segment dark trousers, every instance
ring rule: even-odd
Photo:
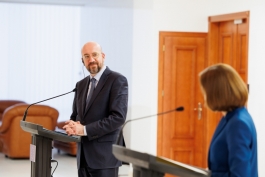
[[[78,169],[78,177],[118,177],[118,173],[119,169],[118,167],[116,168],[97,169],[91,169],[87,164],[84,156],[82,144],[81,147],[81,154],[80,158],[81,162],[80,163],[80,169]]]
[[[88,167],[86,168],[82,168],[78,169],[78,177],[118,177],[118,169],[120,168],[116,167],[118,168],[102,169],[92,169]]]

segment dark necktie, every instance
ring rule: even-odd
[[[92,78],[90,82],[90,90],[88,94],[89,94],[86,101],[86,108],[93,94],[95,88],[95,84],[96,80],[95,78]]]

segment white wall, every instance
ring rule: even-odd
[[[103,51],[105,54],[105,64],[112,70],[119,72],[125,76],[128,80],[129,88],[129,106],[127,120],[130,119],[131,111],[132,87],[132,73],[133,65],[132,67],[133,47],[133,10],[131,1],[123,1],[115,4],[116,1],[100,3],[99,1],[93,2],[82,8],[81,14],[81,45],[89,41],[95,41],[101,44]],[[126,129],[127,133],[125,133],[126,139],[126,144],[130,147],[130,133],[128,129]],[[127,127],[129,129],[130,125]]]
[[[265,59],[264,61],[265,53],[265,41],[264,43],[265,35],[265,24],[260,21],[261,17],[265,16],[264,6],[265,8],[265,2],[261,2],[259,3],[252,3],[250,6],[250,24],[249,55],[249,81],[250,87],[249,110],[253,117],[256,126],[258,137],[258,149],[259,171],[259,176],[265,176],[265,168],[264,170],[265,162],[265,158],[264,160],[265,154],[264,150],[265,148],[265,131],[264,127],[265,123],[265,120],[263,116],[264,112],[264,106],[265,92],[264,94],[265,87],[265,83],[263,77],[265,74],[264,66],[265,68]]]
[[[265,96],[262,91],[265,90],[265,83],[261,78],[265,73],[263,64],[264,48],[265,30],[264,24],[261,19],[265,15],[263,10],[265,6],[265,2],[259,0],[254,2],[243,0],[245,1],[233,0],[234,1],[222,0],[213,1],[209,0],[203,1],[190,0],[186,1],[178,0],[149,0],[145,1],[139,0],[133,0],[133,19],[127,27],[116,26],[116,29],[132,30],[132,36],[127,36],[132,42],[132,46],[123,45],[123,50],[128,50],[127,47],[132,47],[131,52],[131,60],[127,63],[132,66],[131,71],[130,84],[130,108],[131,112],[128,116],[133,119],[143,116],[157,114],[157,97],[158,75],[158,31],[171,31],[208,32],[208,16],[245,11],[250,11],[249,64],[249,78],[250,88],[249,109],[256,124],[258,134],[259,162],[259,170],[260,176],[265,176],[265,170],[260,167],[265,166],[265,161],[260,157],[264,157],[265,139],[263,138],[265,133],[261,126],[264,125],[263,112],[264,102]],[[157,122],[155,117],[131,123],[125,129],[126,141],[129,141],[129,148],[153,154],[156,154]],[[112,22],[114,23],[124,18],[124,12],[118,6],[115,12],[116,19]],[[113,43],[103,39],[105,48],[113,48]],[[112,32],[112,38],[117,38],[120,36]],[[106,14],[112,13],[109,8]],[[95,19],[104,20],[101,16]],[[104,10],[98,12],[103,14]],[[110,8],[116,5],[113,3]],[[122,67],[126,67],[126,62]],[[104,34],[104,30],[101,32]]]
[[[41,61],[52,57],[51,64],[59,59],[59,63],[57,67],[51,69],[59,72],[56,73],[44,72],[40,66],[37,70],[27,71],[30,68],[19,68],[13,60],[20,62],[19,58],[25,59],[31,54],[25,55],[24,44],[27,39],[24,35],[21,31],[26,31],[20,21],[14,17],[18,18],[24,14],[23,18],[26,18],[25,12],[15,15],[12,20],[3,17],[3,15],[19,12],[22,9],[12,10],[7,9],[0,4],[0,22],[4,24],[11,24],[13,30],[10,34],[10,29],[0,25],[1,34],[0,32],[1,68],[0,73],[3,77],[1,81],[0,98],[6,98],[3,94],[10,98],[21,98],[16,94],[7,95],[10,85],[8,81],[10,77],[17,80],[18,72],[22,77],[34,75],[39,72],[47,73],[62,79],[64,83],[74,83],[83,77],[82,72],[79,76],[81,61],[76,64],[76,60],[80,60],[80,50],[82,45],[86,42],[92,40],[99,42],[102,46],[103,50],[106,54],[106,63],[110,68],[123,74],[128,78],[129,84],[129,110],[127,119],[134,119],[140,117],[157,113],[158,60],[158,36],[159,31],[179,31],[208,32],[208,16],[245,11],[250,11],[249,64],[249,78],[250,88],[249,109],[255,121],[258,135],[259,161],[259,172],[260,176],[265,176],[265,169],[261,167],[265,166],[265,160],[261,158],[265,156],[263,149],[265,149],[264,128],[262,127],[265,123],[263,118],[263,114],[265,94],[265,83],[262,78],[265,73],[264,67],[265,45],[265,26],[261,18],[265,16],[264,8],[265,4],[263,0],[250,1],[244,0],[216,0],[214,1],[208,0],[203,1],[191,0],[104,0],[100,1],[91,1],[84,7],[75,7],[80,9],[81,16],[80,23],[73,21],[69,23],[73,17],[76,18],[79,12],[74,10],[70,10],[70,15],[63,10],[66,22],[61,25],[60,32],[69,29],[74,33],[69,32],[65,35],[56,34],[51,38],[61,41],[69,41],[68,37],[77,39],[73,41],[79,43],[68,50],[61,49],[50,56],[53,50],[46,50],[38,49],[38,42],[46,41],[48,45],[53,43],[48,42],[43,38],[38,39],[30,45],[30,49],[39,51],[34,56],[43,55],[46,57],[39,60],[37,56],[36,68]],[[126,126],[125,131],[125,139],[128,147],[140,151],[156,154],[157,122],[155,117],[131,123]],[[70,85],[56,88],[56,92],[51,92],[47,95],[41,95],[42,91],[34,92],[35,88],[31,88],[32,96],[32,98],[27,101],[32,102],[62,93],[72,88]],[[76,69],[68,68],[69,74],[64,70],[65,64],[70,61]],[[54,15],[47,9],[43,18],[45,19],[54,18]],[[23,84],[11,89],[14,94],[17,88],[27,90]],[[14,39],[10,41],[9,36],[15,34],[19,43]],[[36,33],[41,25],[32,26]],[[80,36],[79,32],[73,25],[80,26]],[[13,69],[9,71],[9,65],[14,65]],[[56,25],[48,22],[47,26],[51,26]],[[58,56],[54,54],[64,54],[64,57]],[[49,66],[49,64],[41,64],[41,66]],[[49,84],[47,80],[43,80],[42,82]],[[34,82],[40,83],[37,78]],[[10,57],[10,51],[14,53]],[[27,75],[23,74],[26,69]],[[70,110],[61,111],[65,113]],[[41,18],[36,17],[37,21]],[[2,42],[3,39],[8,42]],[[58,21],[54,23],[62,23]],[[63,73],[56,74],[61,71]]]
[[[30,4],[0,3],[0,58],[1,68],[0,72],[1,76],[0,99],[11,99],[22,100],[30,104],[36,102],[68,92],[75,88],[75,84],[80,78],[81,70],[80,54],[80,40],[80,7],[76,6],[42,5]],[[60,112],[59,120],[67,120],[70,116],[72,107],[73,93],[63,97],[41,103],[55,107]]]
[[[153,18],[151,19],[154,23],[154,27],[147,26],[149,32],[145,35],[153,34],[152,40],[149,41],[149,45],[146,44],[147,42],[143,45],[139,36],[144,34],[136,33],[134,35],[135,43],[134,48],[134,54],[142,52],[138,50],[142,47],[149,46],[148,54],[153,57],[145,58],[147,63],[153,63],[153,60],[158,60],[158,31],[185,31],[208,32],[208,21],[207,16],[244,11],[250,10],[249,63],[249,79],[250,87],[249,110],[252,115],[256,125],[258,135],[259,161],[259,170],[260,176],[265,176],[265,171],[263,167],[265,163],[265,160],[260,157],[264,157],[264,152],[261,150],[265,148],[265,138],[263,138],[265,133],[263,126],[265,122],[262,116],[265,96],[263,92],[265,84],[262,79],[264,72],[264,62],[263,60],[265,43],[263,39],[265,39],[265,25],[260,20],[265,14],[264,10],[265,2],[261,1],[249,2],[251,1],[195,1],[191,0],[187,1],[163,0],[157,0],[149,7],[153,6]],[[148,131],[143,130],[140,132],[136,127],[131,130],[132,143],[132,147],[142,151],[146,151],[152,153],[156,153],[156,140],[151,141],[146,134]],[[134,100],[148,100],[149,102],[150,110],[157,108],[157,101],[153,99],[157,97],[157,92],[156,87],[151,88],[150,85],[157,86],[157,80],[149,78],[144,87],[150,88],[149,92],[138,97],[138,91],[136,87],[134,94],[132,105],[132,114],[135,114],[134,110],[140,110],[136,105],[134,108]],[[156,134],[156,129],[157,123],[155,119],[153,119],[147,122],[142,126],[150,127],[149,138]],[[141,73],[133,75],[133,85],[137,85],[141,83],[137,78],[141,78]],[[134,28],[143,30],[139,25],[141,22],[142,16],[134,20]],[[150,67],[148,71],[153,74],[153,77],[156,77],[158,73],[158,67]],[[150,10],[145,10],[145,13],[141,12],[141,15],[146,14],[144,15],[149,18]],[[145,139],[140,140],[142,143],[140,148],[138,137],[143,134]],[[144,58],[133,58],[133,62],[136,63],[144,59]],[[136,7],[134,10],[135,18],[139,12],[139,11]],[[138,70],[135,67],[133,71]]]

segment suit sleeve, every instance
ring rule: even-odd
[[[251,147],[252,137],[252,133],[251,129],[246,122],[242,121],[235,121],[229,126],[230,131],[228,135],[227,136],[229,157],[229,161],[230,173],[229,177],[250,177],[251,175],[251,163],[250,165],[251,159],[252,150]]]
[[[72,113],[70,117],[70,120],[76,121],[76,118],[78,114],[77,111],[76,103],[77,91],[76,91],[74,95],[74,98],[72,108]],[[77,89],[77,84],[76,87]]]

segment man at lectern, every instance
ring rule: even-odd
[[[208,166],[211,171],[211,177],[258,177],[257,150],[257,138],[255,126],[251,116],[245,106],[248,99],[248,91],[247,86],[235,69],[226,64],[217,64],[207,68],[199,74],[202,92],[204,96],[207,107],[213,111],[221,112],[223,116],[218,125],[213,136],[209,150],[208,159]]]
[[[126,77],[118,73],[111,70],[104,64],[105,56],[100,45],[95,42],[88,42],[83,47],[81,51],[82,57],[82,62],[90,74],[76,84],[76,91],[73,103],[73,111],[69,120],[64,127],[68,135],[81,135],[81,141],[78,145],[77,157],[78,175],[80,177],[118,177],[118,170],[122,163],[122,162],[116,159],[112,153],[112,144],[115,143],[120,130],[126,119],[128,103],[128,85]],[[123,138],[119,145],[125,146]]]

